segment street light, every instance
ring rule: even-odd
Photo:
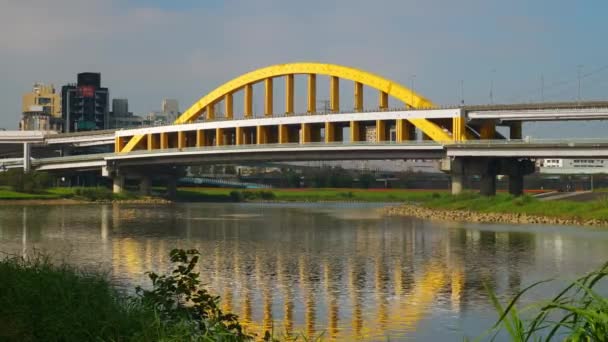
[[[460,91],[461,105],[464,105],[464,81],[462,80],[460,80]]]

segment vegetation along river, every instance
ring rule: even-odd
[[[466,224],[382,216],[382,204],[260,204],[203,204],[128,205],[124,204],[45,206],[0,206],[0,252],[27,256],[42,250],[54,259],[88,268],[105,270],[120,287],[131,292],[136,285],[149,284],[145,271],[165,272],[169,269],[168,252],[175,247],[201,250],[200,272],[203,280],[213,292],[221,296],[223,308],[238,314],[249,330],[258,333],[271,328],[276,332],[289,332],[342,340],[444,340],[462,340],[463,336],[476,337],[492,325],[497,317],[484,286],[484,282],[495,290],[503,301],[534,281],[556,277],[560,280],[534,289],[525,296],[524,303],[546,298],[576,277],[599,266],[608,259],[608,229],[559,226]]]

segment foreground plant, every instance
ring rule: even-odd
[[[136,292],[145,304],[150,305],[161,315],[161,319],[168,321],[177,322],[187,321],[192,323],[194,331],[202,336],[220,333],[225,340],[247,340],[252,338],[244,333],[237,316],[231,313],[224,313],[220,308],[219,303],[220,297],[211,295],[200,283],[200,274],[194,271],[199,259],[199,251],[192,249],[188,250],[174,249],[170,253],[170,259],[175,265],[174,269],[169,275],[159,275],[153,272],[146,272],[153,285],[153,290],[145,290],[138,286]]]
[[[516,303],[524,293],[537,286],[548,281],[540,281],[529,286],[521,291],[504,307],[497,298],[494,292],[488,289],[492,302],[499,315],[499,319],[489,333],[493,333],[492,340],[494,340],[500,331],[506,331],[510,337],[512,341],[550,341],[555,339],[570,341],[596,341],[601,342],[608,341],[608,299],[597,293],[594,288],[602,279],[608,275],[608,262],[598,270],[590,273],[574,281],[551,300],[540,304],[540,308],[535,314],[531,315],[531,319],[525,319],[516,307]],[[521,312],[529,311],[532,307],[539,308],[539,303],[525,309]]]

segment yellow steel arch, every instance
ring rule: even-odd
[[[397,83],[374,74],[354,68],[332,64],[303,62],[299,63],[279,64],[255,70],[235,78],[220,86],[201,98],[176,119],[175,124],[190,123],[197,119],[207,107],[223,99],[225,95],[230,94],[252,84],[268,79],[281,76],[299,74],[311,74],[331,76],[357,82],[381,91],[397,99],[414,108],[431,108],[435,105],[429,100],[407,88]],[[434,141],[449,141],[453,138],[440,127],[427,119],[419,118],[410,118],[409,121]],[[139,143],[144,136],[136,135],[127,144],[122,151],[129,152]]]

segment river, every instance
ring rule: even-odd
[[[53,258],[86,268],[105,270],[122,289],[129,292],[137,285],[149,285],[145,271],[164,272],[169,269],[168,252],[174,248],[196,248],[202,252],[200,267],[201,277],[211,291],[221,296],[223,308],[238,314],[249,330],[258,333],[271,328],[279,334],[288,332],[339,340],[462,340],[463,336],[476,337],[493,324],[496,318],[483,283],[493,288],[503,301],[533,281],[557,277],[559,280],[532,291],[523,300],[528,302],[545,298],[570,280],[597,267],[608,259],[608,230],[575,227],[469,224],[448,222],[444,223],[401,217],[384,217],[381,213],[382,204],[204,204],[138,205],[119,204],[48,206],[0,206],[0,252],[27,256],[42,251]]]

